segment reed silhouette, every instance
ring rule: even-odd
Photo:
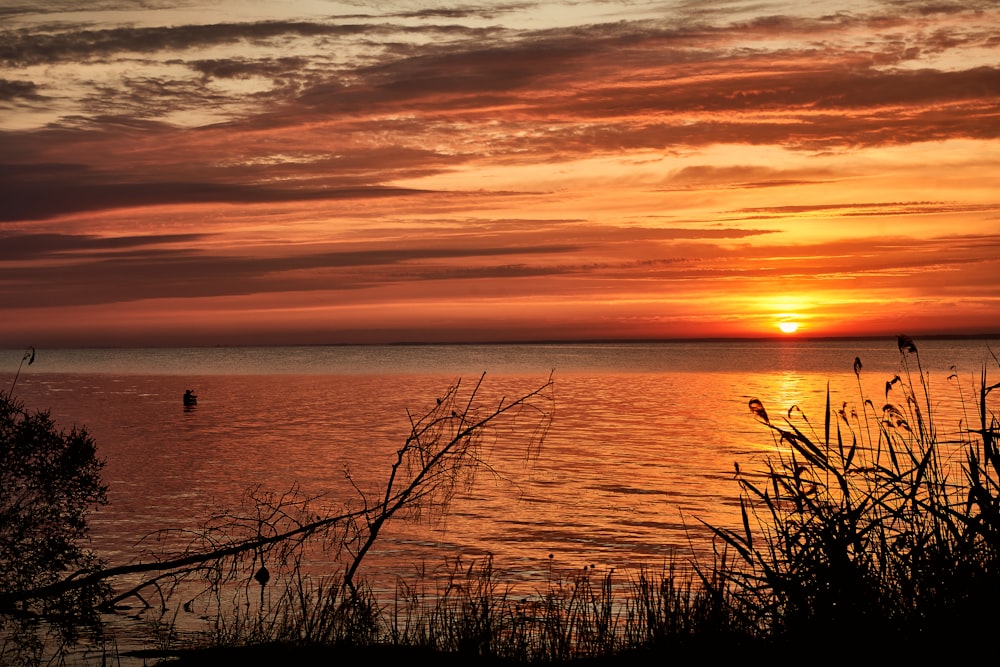
[[[860,633],[925,640],[988,629],[982,610],[994,605],[1000,590],[1000,507],[997,415],[988,399],[1000,384],[989,384],[984,366],[976,403],[976,425],[967,423],[952,439],[940,439],[932,417],[933,405],[916,344],[907,336],[898,337],[902,373],[887,381],[879,409],[869,396],[859,395],[861,412],[845,403],[838,409],[832,406],[828,387],[822,432],[816,434],[804,418],[769,419],[760,400],[750,400],[750,411],[773,434],[775,451],[758,474],[740,473],[742,528],[712,528],[724,547],[737,555],[741,566],[722,570],[737,613],[759,636],[807,641],[825,636],[849,636]],[[856,358],[853,368],[861,386],[862,361]]]

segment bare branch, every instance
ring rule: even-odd
[[[129,575],[153,573],[150,577],[111,597],[112,606],[131,596],[150,606],[142,592],[152,586],[160,598],[162,608],[176,584],[202,572],[212,588],[242,576],[241,564],[249,558],[252,572],[262,591],[270,575],[264,567],[264,555],[270,553],[278,561],[297,561],[305,544],[316,537],[327,547],[345,551],[352,557],[342,583],[356,597],[355,576],[367,553],[371,550],[386,522],[400,514],[418,516],[422,510],[446,508],[461,483],[471,484],[479,471],[498,475],[486,460],[482,450],[485,437],[492,432],[496,436],[502,418],[514,430],[526,416],[531,420],[527,455],[530,460],[545,436],[552,417],[552,376],[539,388],[512,401],[502,398],[493,410],[482,411],[479,398],[485,373],[463,400],[458,380],[430,410],[417,420],[408,412],[411,433],[396,454],[384,490],[373,497],[365,494],[346,470],[346,477],[363,502],[361,510],[315,513],[309,504],[317,498],[303,498],[297,487],[279,496],[254,488],[247,491],[248,509],[241,513],[225,512],[211,518],[198,531],[163,531],[155,536],[191,534],[187,546],[171,555],[150,554],[153,560],[106,568],[82,570],[64,579],[31,589],[0,591],[0,612],[15,609],[19,603],[55,597]],[[161,582],[174,582],[165,591]],[[253,583],[248,575],[244,585]]]

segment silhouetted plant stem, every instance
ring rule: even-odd
[[[25,351],[22,357],[17,370],[11,384],[11,386],[7,393],[7,398],[10,399],[13,395],[14,390],[25,361],[27,361],[29,366],[33,364],[35,360],[35,348],[32,346],[28,346]]]

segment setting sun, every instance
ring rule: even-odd
[[[777,324],[782,333],[788,334],[795,333],[798,329],[800,325],[796,322],[787,321]]]

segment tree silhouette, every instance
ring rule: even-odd
[[[31,618],[41,615],[70,627],[79,623],[95,610],[106,590],[100,583],[71,590],[55,596],[9,601],[3,600],[10,592],[35,589],[97,570],[102,563],[85,545],[89,532],[88,516],[93,508],[107,503],[106,486],[100,477],[104,462],[97,458],[95,442],[85,429],[58,430],[47,411],[30,413],[9,394],[0,393],[0,601],[0,627],[13,618]]]

